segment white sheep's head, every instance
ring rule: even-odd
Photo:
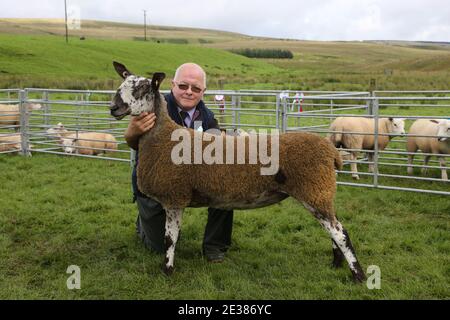
[[[450,137],[450,120],[438,120],[440,121],[434,120],[429,120],[431,121],[438,124],[438,132],[437,130],[438,141],[442,142],[446,141],[450,141],[449,139]]]
[[[42,105],[40,104],[35,104],[29,103],[31,104],[27,104],[27,110],[30,111],[36,110],[40,110],[42,109]]]
[[[390,132],[394,135],[405,135],[405,119],[401,118],[389,118]]]
[[[52,137],[61,137],[61,135],[67,131],[62,123],[60,122],[55,126],[48,129],[47,128],[46,134]]]
[[[61,140],[61,145],[65,153],[67,153],[71,154],[76,153],[76,149],[75,147],[77,139],[63,138]]]
[[[124,80],[112,100],[110,107],[111,115],[118,120],[122,119],[127,115],[138,115],[143,112],[153,112],[156,104],[155,101],[160,99],[159,87],[165,76],[165,74],[160,72],[154,73],[151,80],[144,77],[137,76],[131,73],[124,65],[114,61],[113,64],[116,71]]]

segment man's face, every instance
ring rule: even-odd
[[[195,107],[203,97],[204,92],[205,90],[203,73],[199,70],[190,66],[188,66],[180,70],[177,78],[172,81],[172,91],[176,101],[180,107],[187,111]]]

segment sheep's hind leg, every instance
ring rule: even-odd
[[[340,222],[336,219],[334,225],[330,221],[329,219],[322,217],[318,217],[319,221],[323,227],[327,230],[333,240],[336,244],[347,261],[353,276],[354,280],[358,282],[363,282],[366,278],[364,273],[359,263],[354,249],[349,236],[347,232],[343,227]]]
[[[366,279],[366,277],[359,263],[354,249],[349,236],[347,232],[339,221],[332,215],[323,214],[311,206],[303,202],[304,206],[315,216],[330,235],[334,244],[333,247],[334,258],[333,265],[339,266],[339,261],[343,256],[346,260],[349,266],[355,281],[362,282]],[[335,246],[341,251],[340,255],[335,251]]]
[[[341,251],[334,240],[332,240],[333,256],[333,260],[332,265],[334,268],[338,268],[342,267],[343,263],[343,262],[345,259],[345,258]]]
[[[356,180],[359,180],[359,177],[357,167],[357,162],[356,164],[357,158],[357,154],[355,152],[351,152],[350,160],[351,160],[350,166],[351,168],[352,178]]]
[[[164,265],[164,271],[167,276],[173,273],[174,265],[175,248],[179,235],[181,224],[183,209],[166,209],[165,239],[166,249],[166,253]]]

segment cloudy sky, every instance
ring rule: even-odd
[[[395,40],[450,41],[450,0],[271,0],[162,0],[158,1],[142,0],[67,0],[67,6],[78,8],[82,19],[92,19],[138,23],[143,23],[143,9],[147,10],[148,24],[159,25],[206,28],[237,32],[249,35],[312,40]],[[2,1],[0,7],[0,18],[64,18],[64,0],[50,0],[44,1],[26,0]]]

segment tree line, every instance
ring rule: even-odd
[[[229,50],[230,52],[241,55],[251,58],[262,58],[283,59],[291,59],[293,58],[293,54],[292,52],[288,50],[274,49],[256,49],[244,48],[242,49],[233,49]]]

